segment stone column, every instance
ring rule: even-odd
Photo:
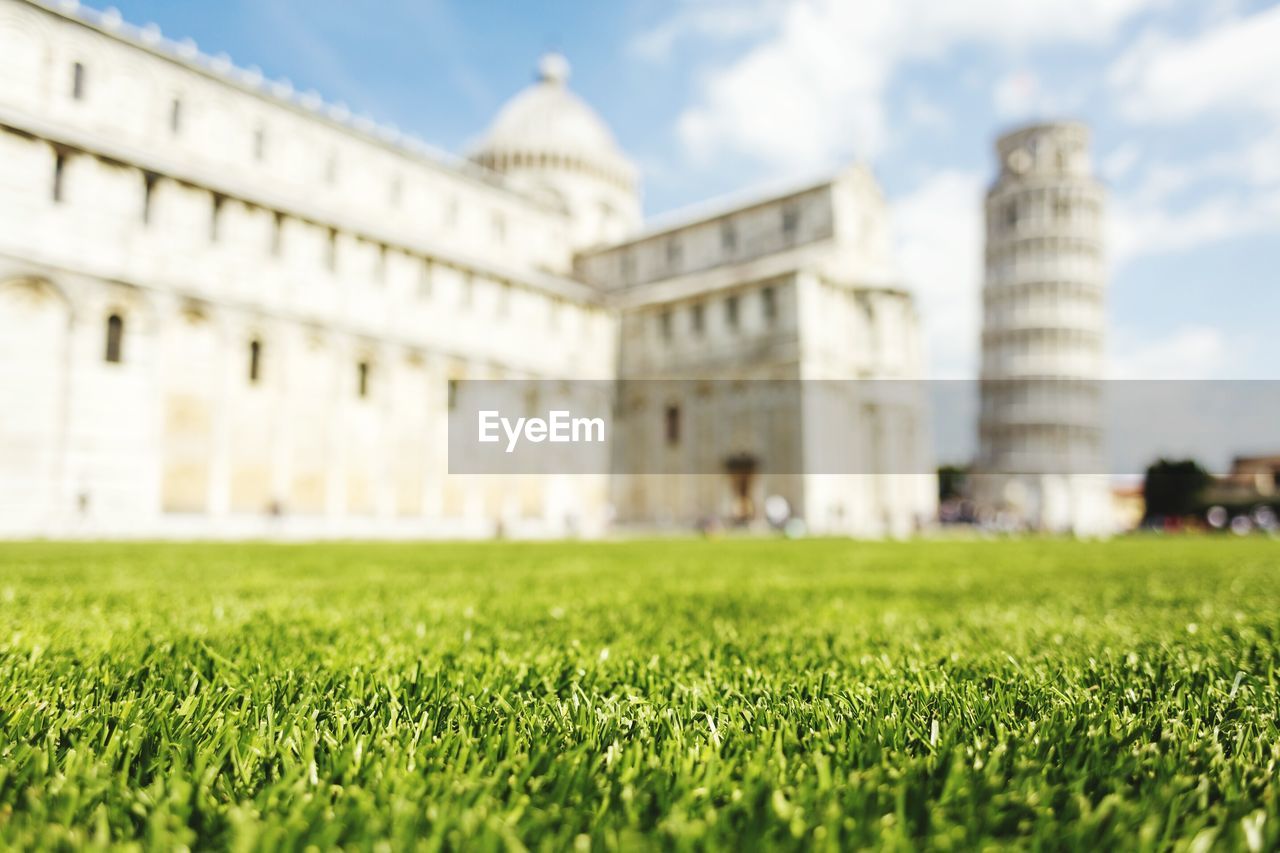
[[[231,486],[231,442],[233,382],[237,379],[242,361],[236,348],[239,324],[223,310],[209,307],[217,346],[217,387],[211,390],[214,404],[208,490],[208,514],[211,520],[223,518],[229,514]],[[211,528],[216,534],[219,524],[214,520]]]

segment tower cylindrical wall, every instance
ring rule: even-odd
[[[1036,529],[1100,532],[1107,517],[1101,380],[1104,372],[1105,278],[1102,235],[1104,192],[1091,173],[1088,128],[1078,123],[1051,123],[1023,128],[998,138],[999,172],[985,200],[986,238],[981,371],[979,502]]]

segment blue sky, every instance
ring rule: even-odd
[[[535,3],[307,0],[224,0],[218,3],[116,0],[126,20],[158,23],[169,38],[193,37],[204,53],[226,52],[240,66],[255,66],[454,152],[465,152],[507,98],[529,82],[538,56],[551,48],[564,52],[574,67],[570,85],[596,107],[643,170],[647,213],[659,212],[753,185],[808,176],[859,158],[876,170],[892,205],[903,279],[918,295],[935,377],[971,376],[976,371],[981,263],[981,196],[995,166],[991,143],[997,131],[1029,119],[1064,116],[1086,120],[1095,130],[1095,165],[1110,189],[1111,363],[1116,376],[1164,378],[1280,378],[1273,337],[1280,320],[1280,45],[1280,5],[1244,0],[1039,0],[1035,3],[931,0],[633,0]]]

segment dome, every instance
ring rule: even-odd
[[[566,168],[591,172],[627,187],[635,183],[635,169],[622,152],[609,128],[590,106],[567,88],[569,64],[560,54],[549,54],[540,60],[537,81],[510,100],[501,110],[471,158],[501,173],[524,167]]]

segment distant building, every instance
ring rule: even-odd
[[[1218,487],[1228,488],[1244,494],[1250,493],[1260,497],[1273,497],[1280,493],[1280,455],[1267,455],[1263,456],[1236,457],[1233,459],[1230,472],[1219,480]]]
[[[986,271],[982,300],[980,453],[973,482],[977,501],[989,511],[1036,530],[1102,533],[1113,528],[1104,444],[1102,390],[1106,293],[1102,239],[1103,189],[1091,175],[1087,128],[1075,123],[1036,124],[1002,136],[996,143],[1001,168],[986,198]]]
[[[1122,531],[1134,530],[1140,526],[1145,515],[1145,503],[1142,482],[1136,483],[1113,484],[1111,489],[1112,514],[1116,529]]]
[[[779,494],[816,531],[870,535],[907,533],[935,515],[937,499],[926,416],[920,400],[882,398],[877,390],[924,390],[917,384],[846,380],[919,379],[923,373],[922,342],[913,298],[894,281],[885,201],[868,171],[856,166],[835,177],[777,197],[759,198],[653,225],[625,241],[581,254],[576,265],[583,278],[598,285],[619,316],[619,378],[688,380],[657,387],[669,396],[654,399],[652,384],[624,384],[619,404],[631,459],[623,461],[623,469],[652,471],[652,476],[617,477],[613,483],[620,522],[660,525],[707,514],[738,522],[758,518],[765,497]],[[660,475],[665,472],[721,470],[727,477]]]
[[[1247,507],[1252,504],[1276,505],[1280,500],[1280,456],[1274,455],[1238,456],[1233,459],[1230,470],[1224,475],[1215,477],[1202,496],[1203,504],[1217,504],[1235,508]]]
[[[30,0],[0,0],[0,450],[0,534],[11,536],[399,536],[597,533],[614,518],[627,523],[688,525],[705,516],[755,523],[765,498],[777,494],[816,531],[868,535],[907,531],[937,503],[932,478],[816,474],[804,440],[817,413],[803,406],[770,420],[765,402],[742,409],[749,388],[722,405],[695,399],[622,401],[633,440],[650,442],[658,481],[593,476],[525,478],[449,476],[445,431],[455,382],[470,379],[714,378],[731,380],[920,377],[923,365],[913,297],[893,280],[884,201],[864,168],[777,195],[645,227],[641,222],[638,173],[599,117],[567,88],[568,66],[560,56],[544,59],[537,81],[502,110],[469,161],[452,160],[321,100],[120,21],[118,14]],[[849,398],[823,414],[847,417],[848,438],[884,473],[930,471],[922,408]],[[722,459],[697,458],[697,423],[732,415],[734,430]]]

